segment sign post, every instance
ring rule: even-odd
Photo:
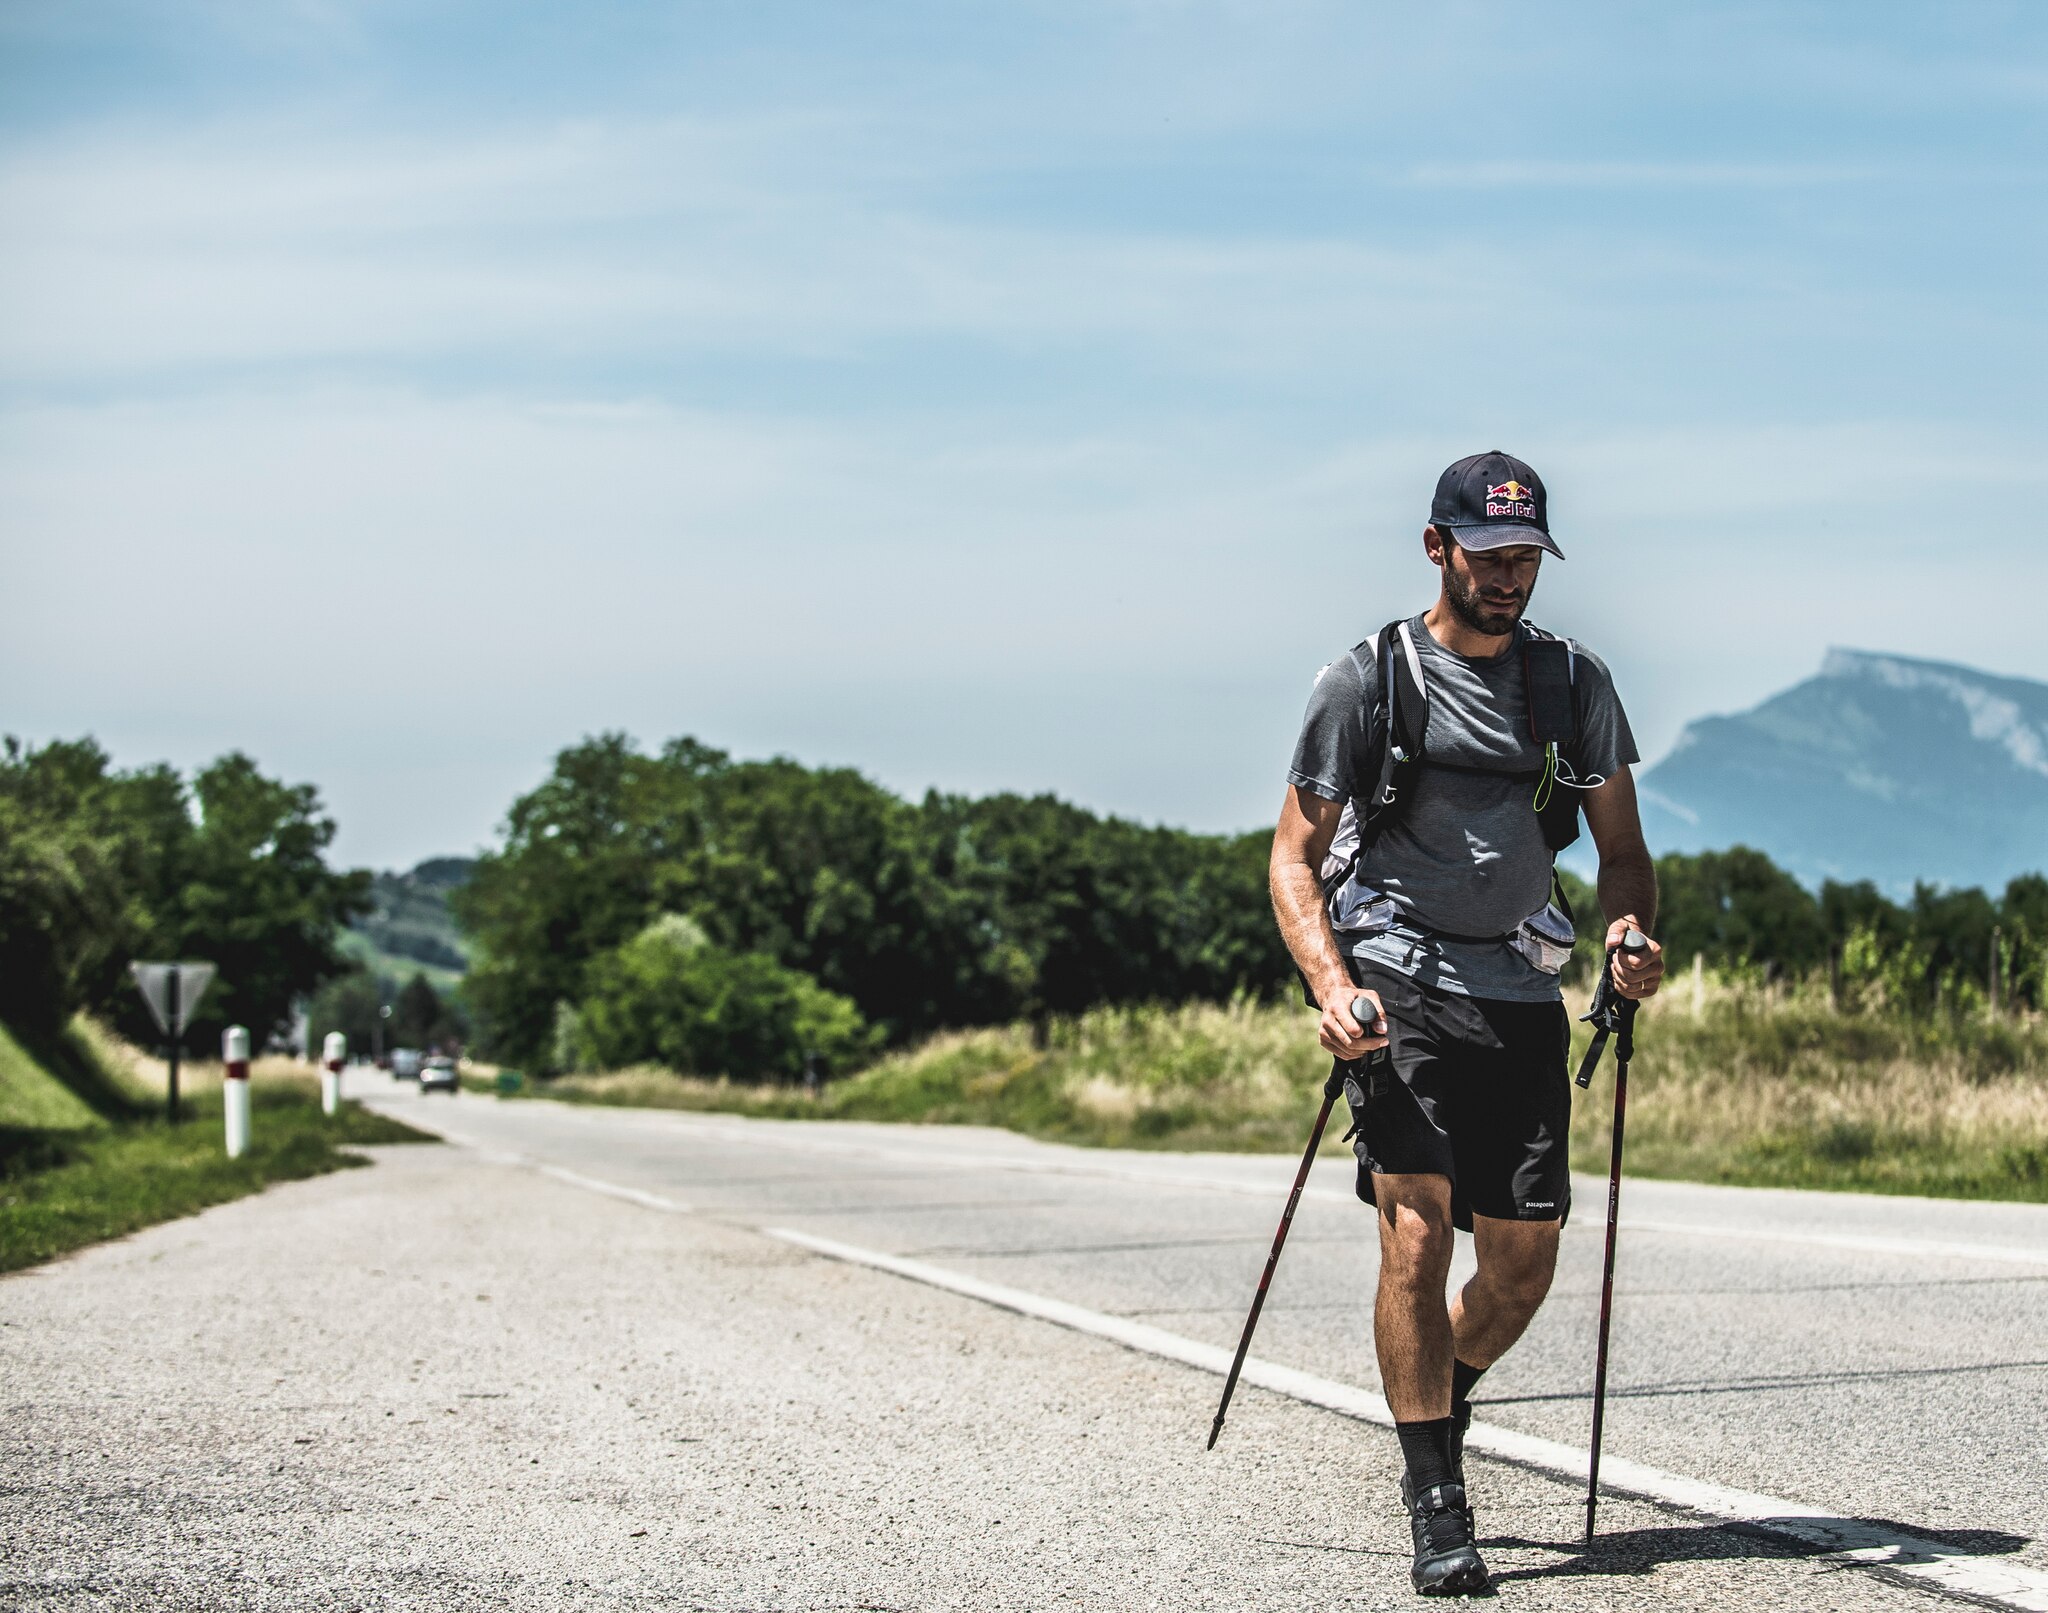
[[[325,1114],[332,1117],[337,1111],[340,1095],[341,1074],[347,1055],[347,1037],[339,1031],[327,1033],[323,1041],[322,1107]]]
[[[248,1147],[250,1124],[249,1058],[250,1054],[250,1035],[246,1027],[232,1026],[224,1030],[222,1042],[224,1067],[223,1096],[226,1152],[229,1158],[239,1158]]]
[[[179,1065],[183,1032],[196,1016],[197,1006],[215,977],[216,967],[212,962],[188,961],[178,962],[131,962],[130,971],[152,1015],[168,1038],[167,1117],[173,1125],[178,1121]]]

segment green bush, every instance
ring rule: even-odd
[[[728,1076],[741,1081],[793,1080],[802,1075],[807,1052],[819,1054],[827,1072],[845,1072],[865,1061],[880,1043],[880,1031],[868,1028],[854,1003],[763,953],[732,952],[712,946],[696,922],[672,913],[657,920],[629,941],[592,961],[586,994],[563,1027],[577,1067],[602,1070],[651,1063],[691,1074]]]

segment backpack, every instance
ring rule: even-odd
[[[1376,764],[1369,759],[1359,771],[1375,781],[1361,815],[1357,800],[1347,801],[1320,873],[1333,930],[1357,928],[1342,907],[1361,913],[1371,905],[1363,886],[1351,889],[1365,851],[1405,816],[1424,767],[1500,775],[1528,784],[1553,863],[1553,898],[1569,920],[1572,913],[1554,869],[1554,856],[1579,838],[1579,790],[1588,786],[1577,749],[1581,734],[1576,643],[1524,622],[1522,657],[1532,738],[1545,750],[1542,767],[1524,770],[1483,769],[1429,760],[1426,753],[1428,694],[1410,620],[1402,619],[1387,626],[1349,651],[1362,676],[1364,655],[1377,659],[1379,696],[1366,730],[1381,746]],[[1492,941],[1506,938],[1431,931],[1447,940]]]

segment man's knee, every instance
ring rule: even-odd
[[[1554,1276],[1559,1242],[1559,1223],[1490,1221],[1479,1217],[1475,1231],[1476,1281],[1503,1298],[1520,1302],[1532,1309],[1546,1297]]]
[[[1455,1241],[1448,1179],[1439,1177],[1381,1175],[1373,1180],[1381,1237],[1381,1281],[1441,1292],[1453,1253]]]

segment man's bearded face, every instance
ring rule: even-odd
[[[1496,637],[1510,633],[1527,608],[1540,565],[1541,551],[1533,546],[1514,546],[1501,550],[1472,551],[1455,544],[1445,544],[1443,567],[1445,592],[1453,611],[1465,626],[1485,636]]]

